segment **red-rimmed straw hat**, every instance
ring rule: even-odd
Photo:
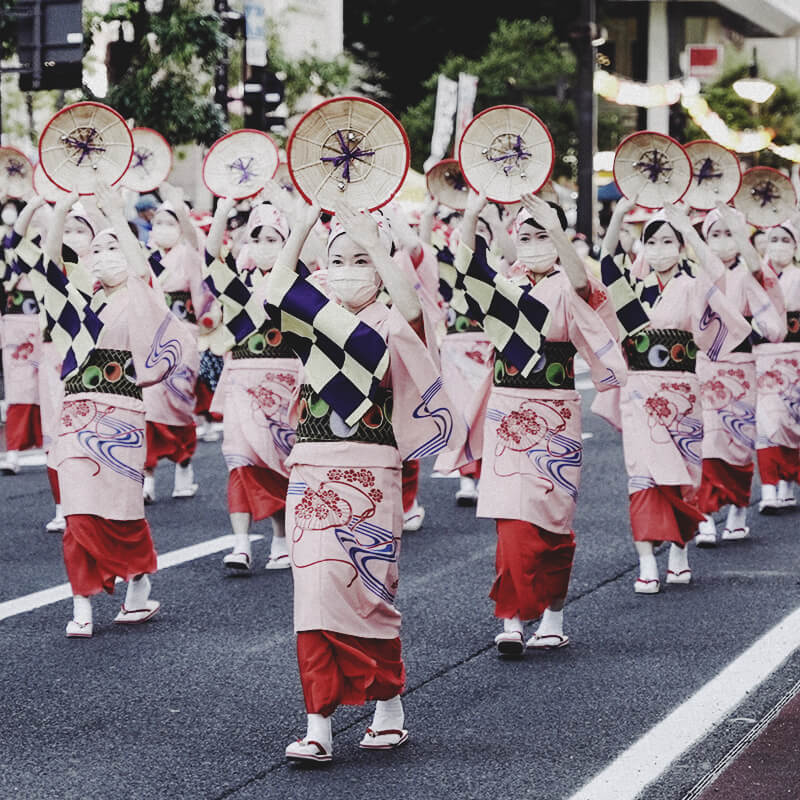
[[[95,102],[82,102],[65,107],[53,116],[42,131],[39,141],[39,157],[42,167],[48,178],[60,188],[66,191],[75,191],[82,195],[92,195],[98,179],[111,186],[118,183],[128,168],[133,152],[133,138],[125,120],[111,107]]]
[[[743,173],[740,187],[733,200],[735,208],[742,212],[749,223],[759,228],[766,228],[780,224],[795,212],[797,204],[797,196],[791,181],[788,177],[776,169],[768,167],[753,167]]]
[[[738,157],[730,150],[711,140],[695,140],[684,146],[692,165],[692,182],[682,200],[692,208],[703,211],[713,209],[717,201],[727,203],[734,197],[741,183],[741,169]]]
[[[13,198],[22,198],[29,194],[33,187],[33,165],[26,155],[14,147],[0,147],[0,196],[5,196]]]
[[[459,160],[462,172],[469,186],[478,192],[485,191],[489,200],[506,204],[517,203],[524,193],[538,192],[548,179],[553,169],[555,153],[552,137],[543,122],[529,110],[520,106],[502,105],[489,108],[475,116],[466,127],[459,144]]]
[[[410,153],[408,139],[400,122],[383,106],[366,98],[348,96],[326,100],[304,114],[291,133],[287,145],[287,160],[292,179],[302,196],[310,203],[315,198],[325,212],[333,213],[338,200],[345,197],[351,207],[372,211],[388,203],[401,188],[409,167]]]
[[[173,157],[172,150],[169,144],[161,134],[151,128],[143,127],[136,127],[131,130],[133,141],[133,153],[130,164],[122,180],[122,185],[139,193],[144,193],[153,191],[167,179],[172,169]]]
[[[689,188],[692,178],[692,164],[684,148],[674,138],[652,131],[639,131],[628,136],[617,146],[613,164],[614,179],[621,193],[642,207],[656,209],[675,203],[682,198]]]
[[[457,159],[445,159],[437,163],[425,174],[427,188],[431,195],[440,203],[452,209],[461,211],[465,210],[469,189]]]
[[[212,145],[203,162],[202,173],[203,180],[207,188],[218,197],[230,197],[238,200],[254,196],[263,188],[266,182],[274,177],[279,163],[279,153],[277,145],[267,133],[252,129],[242,129],[227,134],[219,139]]]
[[[40,162],[35,165],[33,173],[33,181],[34,191],[49,203],[53,204],[57,202],[60,197],[64,196],[66,192],[51,181],[43,169]]]

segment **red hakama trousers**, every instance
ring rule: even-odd
[[[272,516],[285,509],[288,484],[288,478],[267,467],[254,466],[236,467],[229,472],[228,489],[228,505],[229,513],[250,513],[253,520],[261,520]]]

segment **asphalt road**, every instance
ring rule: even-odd
[[[567,798],[716,675],[763,634],[800,605],[800,512],[765,518],[750,510],[751,539],[706,550],[690,549],[695,581],[689,586],[669,586],[657,596],[635,596],[636,560],[630,537],[620,437],[602,421],[587,412],[583,478],[575,525],[578,547],[565,620],[571,646],[513,661],[499,661],[491,641],[499,628],[487,596],[493,577],[494,531],[491,523],[454,504],[455,480],[430,478],[431,463],[423,462],[420,498],[428,513],[422,531],[404,535],[399,599],[408,682],[404,703],[410,742],[395,752],[366,753],[356,747],[371,716],[371,708],[342,708],[335,713],[334,764],[314,770],[287,765],[282,754],[287,743],[304,732],[305,717],[296,664],[291,617],[291,573],[256,570],[249,578],[225,576],[220,552],[162,570],[153,580],[153,595],[164,604],[156,618],[144,626],[112,626],[123,592],[95,601],[95,636],[90,640],[68,640],[62,634],[72,606],[66,599],[0,621],[0,798],[353,798]],[[44,468],[30,468],[13,477],[0,477],[0,500],[5,511],[0,540],[0,603],[66,582],[58,536],[43,531],[52,509]],[[692,792],[799,680],[800,656],[797,651],[700,742],[680,757],[641,797],[679,800]],[[160,554],[229,533],[223,462],[218,444],[200,443],[195,465],[201,491],[192,500],[171,500],[172,465],[162,464],[157,473],[158,502],[147,511]],[[267,556],[268,524],[260,522],[252,531],[267,538],[253,544],[257,565]],[[666,549],[659,553],[662,575],[666,569]]]

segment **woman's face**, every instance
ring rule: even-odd
[[[777,227],[769,231],[766,255],[770,263],[775,267],[782,269],[789,265],[793,262],[797,245],[792,235],[785,228]]]
[[[736,261],[739,254],[739,249],[730,230],[722,220],[714,223],[709,230],[707,242],[710,248],[720,259],[726,267],[732,266]]]
[[[340,234],[331,243],[328,255],[328,284],[333,294],[351,311],[357,311],[369,304],[374,300],[380,286],[380,279],[374,264],[369,255],[346,234]]]
[[[160,248],[168,250],[176,245],[181,236],[181,231],[180,224],[173,214],[164,210],[160,210],[155,215],[152,222],[152,228],[150,234],[150,239],[153,244]]]
[[[268,271],[273,267],[284,245],[283,237],[273,228],[269,226],[260,226],[254,230],[248,244],[248,248],[257,268],[263,271]]]
[[[95,237],[92,242],[87,259],[90,272],[93,278],[98,281],[107,289],[116,287],[125,283],[127,279],[127,264],[116,237],[109,233],[103,233]]]
[[[92,245],[93,233],[90,227],[82,220],[75,216],[69,216],[65,222],[63,238],[63,242],[75,252],[79,258],[85,257],[89,251]]]
[[[545,274],[553,269],[558,257],[557,250],[548,233],[544,230],[536,228],[525,222],[519,228],[516,239],[517,255],[517,261],[524,265],[527,271],[536,274]]]
[[[677,266],[681,258],[682,245],[677,235],[670,225],[664,223],[645,241],[644,254],[647,263],[658,273],[666,272]]]
[[[619,237],[619,242],[622,248],[625,253],[631,253],[633,249],[637,236],[636,232],[630,223],[623,223],[620,228]]]

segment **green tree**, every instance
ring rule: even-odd
[[[748,66],[744,65],[725,72],[717,81],[706,88],[703,94],[711,109],[720,116],[729,128],[739,131],[761,127],[771,128],[775,132],[774,143],[780,145],[800,143],[800,117],[796,111],[800,106],[800,83],[793,76],[771,81],[778,87],[765,103],[757,105],[740,97],[733,88],[733,82],[748,75]],[[758,154],[758,163],[763,166],[786,167],[787,161],[765,149]],[[707,134],[686,115],[685,140],[707,138]]]
[[[410,140],[414,168],[420,169],[429,152],[434,116],[436,82],[440,73],[455,80],[462,71],[474,75],[479,79],[474,113],[497,104],[513,104],[527,107],[541,118],[553,137],[556,150],[555,176],[573,176],[577,141],[574,102],[555,96],[555,86],[570,82],[575,71],[575,59],[569,47],[556,38],[552,22],[546,18],[535,20],[500,20],[497,28],[491,35],[485,53],[477,60],[454,54],[443,61],[438,71],[425,82],[426,96],[402,115],[402,121]]]
[[[101,22],[121,20],[132,25],[134,30],[133,40],[129,46],[117,47],[120,63],[112,63],[113,80],[103,101],[118,110],[124,117],[133,119],[136,125],[152,127],[162,133],[172,145],[194,142],[210,145],[225,132],[226,127],[222,109],[212,101],[214,67],[222,56],[225,40],[218,16],[206,10],[207,4],[199,0],[164,0],[162,11],[150,14],[140,0],[129,0],[112,5],[107,13],[90,15],[88,25],[90,33],[97,30]]]

